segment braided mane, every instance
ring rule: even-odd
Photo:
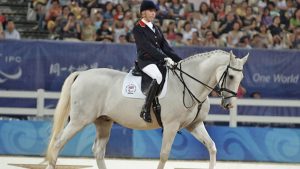
[[[188,63],[188,62],[197,60],[197,61],[201,62],[209,58],[215,54],[218,53],[229,55],[229,53],[225,51],[221,50],[213,50],[213,51],[201,53],[196,54],[188,57],[180,61],[180,63]]]

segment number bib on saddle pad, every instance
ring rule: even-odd
[[[123,82],[122,91],[123,96],[131,98],[136,98],[145,99],[146,97],[144,93],[142,91],[142,76],[136,76],[132,75],[132,69],[125,77]],[[166,74],[165,82],[161,92],[160,91],[159,98],[163,98],[166,94],[167,90],[167,83],[168,71]]]

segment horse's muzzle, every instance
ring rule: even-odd
[[[222,107],[226,109],[228,109],[233,108],[233,104],[231,103],[231,99],[229,98],[225,98],[227,99],[222,98],[221,103]]]

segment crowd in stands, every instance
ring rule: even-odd
[[[257,48],[282,49],[289,49],[291,48],[300,49],[300,0],[200,0],[200,6],[188,0],[155,0],[158,10],[155,24],[159,25],[164,32],[166,38],[172,46],[188,46],[192,45],[199,46],[224,47]],[[31,6],[36,12],[38,25],[36,27],[37,31],[48,31],[50,34],[50,39],[56,39],[76,41],[95,41],[121,43],[131,43],[135,41],[131,31],[135,23],[139,18],[139,7],[142,0],[33,0]],[[0,36],[5,36],[1,31],[1,25],[0,28]]]

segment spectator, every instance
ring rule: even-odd
[[[194,4],[189,2],[189,0],[183,0],[182,5],[183,3],[184,9],[184,16],[186,17],[192,13],[194,12]]]
[[[251,49],[252,48],[250,44],[250,37],[248,36],[244,36],[242,37],[241,37],[239,42],[237,46],[237,47],[242,48]]]
[[[212,10],[214,14],[219,14],[219,13],[224,11],[224,0],[210,0],[210,7]]]
[[[214,17],[213,15],[210,11],[209,5],[205,2],[202,2],[200,5],[199,10],[200,18],[199,18],[201,22],[201,29],[205,31],[205,30],[210,29],[210,27],[212,23],[213,19],[214,21]]]
[[[272,36],[279,35],[282,33],[283,29],[281,27],[280,17],[279,16],[275,16],[273,19],[273,21],[272,25],[269,26],[269,29]]]
[[[221,21],[220,26],[218,30],[218,35],[221,36],[221,35],[229,32],[234,29],[233,28],[234,23],[238,21],[237,17],[234,15],[235,14],[231,12],[227,14],[225,20]]]
[[[259,0],[258,5],[258,6],[260,9],[260,11],[263,11],[267,6],[267,4],[268,0]]]
[[[46,21],[50,22],[49,21],[55,22],[56,18],[61,15],[62,11],[61,7],[58,0],[52,0],[51,2],[51,6],[49,10],[47,12],[46,17]]]
[[[113,14],[114,20],[123,19],[124,17],[124,10],[121,4],[116,4],[115,9],[114,7]]]
[[[183,42],[186,43],[193,38],[192,37],[193,32],[197,31],[197,29],[193,28],[192,29],[191,23],[187,21],[183,26],[183,30],[181,32],[183,35]]]
[[[237,95],[238,98],[243,98],[246,94],[247,92],[245,88],[240,84],[238,88]]]
[[[132,32],[128,32],[125,37],[126,37],[126,41],[130,43],[135,43],[135,40]]]
[[[6,21],[6,19],[5,15],[2,14],[0,10],[0,22],[2,25],[5,30]]]
[[[188,45],[193,46],[199,46],[203,45],[203,43],[199,36],[199,32],[195,31],[192,33],[192,39],[188,41]]]
[[[267,46],[267,48],[271,47],[273,43],[273,38],[269,30],[266,25],[261,25],[259,28],[259,36],[261,37],[261,41],[263,46]]]
[[[128,6],[129,5],[132,12],[133,16],[134,19],[138,17],[137,16],[139,13],[140,7],[142,0],[129,0],[128,2]]]
[[[81,40],[86,41],[95,41],[96,39],[96,30],[93,24],[92,25],[92,21],[91,18],[87,17],[84,20],[82,29],[81,34]]]
[[[35,9],[37,14],[38,26],[39,27],[37,27],[40,32],[44,30],[45,26],[45,21],[46,9],[45,5],[44,5],[41,3],[37,3]]]
[[[269,27],[272,23],[272,15],[271,17],[269,8],[266,7],[263,9],[263,13],[260,20],[261,20],[261,24],[265,25]]]
[[[268,48],[267,44],[263,43],[263,40],[259,34],[254,34],[251,40],[251,43],[250,43],[253,48]]]
[[[271,17],[280,16],[280,14],[279,10],[276,5],[273,1],[269,1],[267,4],[267,8],[269,9]]]
[[[21,38],[19,32],[15,29],[15,25],[13,21],[12,20],[8,20],[7,22],[7,26],[5,32],[4,30],[4,35],[5,39],[11,39],[20,40]]]
[[[119,38],[118,43],[123,44],[129,43],[128,42],[125,35],[120,35]]]
[[[230,47],[236,47],[240,40],[240,39],[244,34],[240,29],[241,26],[239,22],[235,22],[233,26],[233,30],[228,33],[227,38],[227,46]]]
[[[225,4],[221,4],[220,7],[217,8],[218,11],[213,13],[217,16],[216,17],[215,20],[219,22],[220,21],[224,20],[226,16],[225,9]]]
[[[105,8],[103,14],[103,18],[107,21],[108,21],[110,26],[112,26],[113,22],[113,4],[110,2],[108,2],[105,4]]]
[[[245,29],[248,30],[248,29],[244,27],[250,27],[254,26],[251,24],[253,24],[253,20],[256,19],[255,14],[254,16],[252,7],[247,7],[245,12],[246,14],[246,15],[241,17],[243,27],[244,31]],[[255,27],[257,26],[256,24]]]
[[[166,35],[167,36],[165,36],[168,41],[170,41],[170,42],[175,40],[176,38],[176,25],[175,21],[170,21],[168,25],[167,26],[166,33],[165,31]]]
[[[0,40],[4,39],[4,33],[2,23],[0,23]]]
[[[49,39],[56,39],[60,38],[58,34],[56,34],[60,32],[57,32],[57,26],[55,22],[51,21],[49,23],[48,21],[47,28],[47,29],[49,33]]]
[[[158,12],[157,10],[157,16],[156,16],[160,21],[162,24],[163,19],[169,19],[170,15],[169,17],[169,9],[166,3],[166,0],[158,0],[157,3]]]
[[[244,26],[242,29],[243,32],[245,32],[245,34],[251,36],[251,37],[255,34],[257,34],[257,30],[256,30],[258,25],[257,20],[254,18],[252,18],[251,24],[247,26]]]
[[[103,20],[104,20],[102,15],[100,11],[99,10],[95,10],[97,11],[94,11],[94,18],[93,16],[94,22],[93,20],[95,27],[96,31],[97,30],[101,27]]]
[[[88,17],[90,17],[87,9],[85,8],[81,8],[80,15],[79,19],[78,17],[77,20],[81,20],[81,24],[82,22],[81,26],[83,24],[83,20]]]
[[[223,43],[222,45],[218,39],[216,39],[216,35],[210,30],[208,30],[205,34],[204,44],[203,45],[207,47],[220,47],[224,46]]]
[[[71,13],[73,13],[75,17],[76,21],[77,20],[81,19],[81,12],[82,8],[80,7],[78,2],[75,0],[71,0],[70,7],[69,5]]]
[[[300,27],[300,8],[299,8],[297,9],[296,9],[293,15],[293,16],[289,21],[290,26],[290,30],[294,30],[296,27]]]
[[[81,31],[79,23],[77,23],[75,16],[73,13],[69,13],[68,18],[68,20],[66,24],[64,25],[63,30],[63,39],[69,41],[77,41],[79,40],[78,35],[80,35]]]
[[[61,15],[57,17],[56,22],[56,32],[60,37],[60,39],[62,39],[63,27],[67,24],[68,20],[68,17],[70,13],[70,7],[68,6],[63,6],[62,9],[62,13]]]
[[[113,32],[112,32],[110,27],[108,21],[103,21],[102,25],[101,25],[100,29],[98,29],[96,33],[97,35],[96,41],[109,42],[113,42]]]
[[[180,32],[176,33],[176,37],[175,41],[172,41],[171,44],[173,46],[186,46],[186,45],[183,41],[183,37],[182,33],[178,33]]]
[[[119,36],[122,35],[126,35],[127,31],[125,26],[124,23],[123,19],[117,19],[119,20],[115,20],[113,27],[114,37],[114,42],[119,43]]]
[[[300,49],[300,27],[296,28],[298,29],[295,29],[293,34],[291,38],[292,46],[292,47],[296,49]]]
[[[128,33],[129,30],[132,30],[134,26],[134,22],[132,14],[133,13],[129,10],[128,9],[125,13],[124,19],[124,23]]]
[[[273,36],[273,43],[271,48],[274,49],[282,49],[286,48],[284,44],[284,42],[281,36],[276,34],[276,35]]]
[[[240,4],[239,4],[236,10],[236,14],[240,17],[244,17],[244,19],[247,15],[246,10],[247,12],[248,5],[247,1],[244,1]]]
[[[294,15],[294,11],[295,12],[297,8],[296,7],[294,0],[286,0],[287,5],[287,9],[285,15],[289,18],[290,18]]]
[[[80,0],[84,3],[82,3],[82,7],[86,8],[88,13],[90,14],[91,13],[91,9],[93,8],[97,8],[98,6],[97,0]]]
[[[175,19],[176,20],[184,19],[184,10],[183,6],[180,1],[181,0],[172,0],[172,2],[170,6],[170,14],[171,18]]]

